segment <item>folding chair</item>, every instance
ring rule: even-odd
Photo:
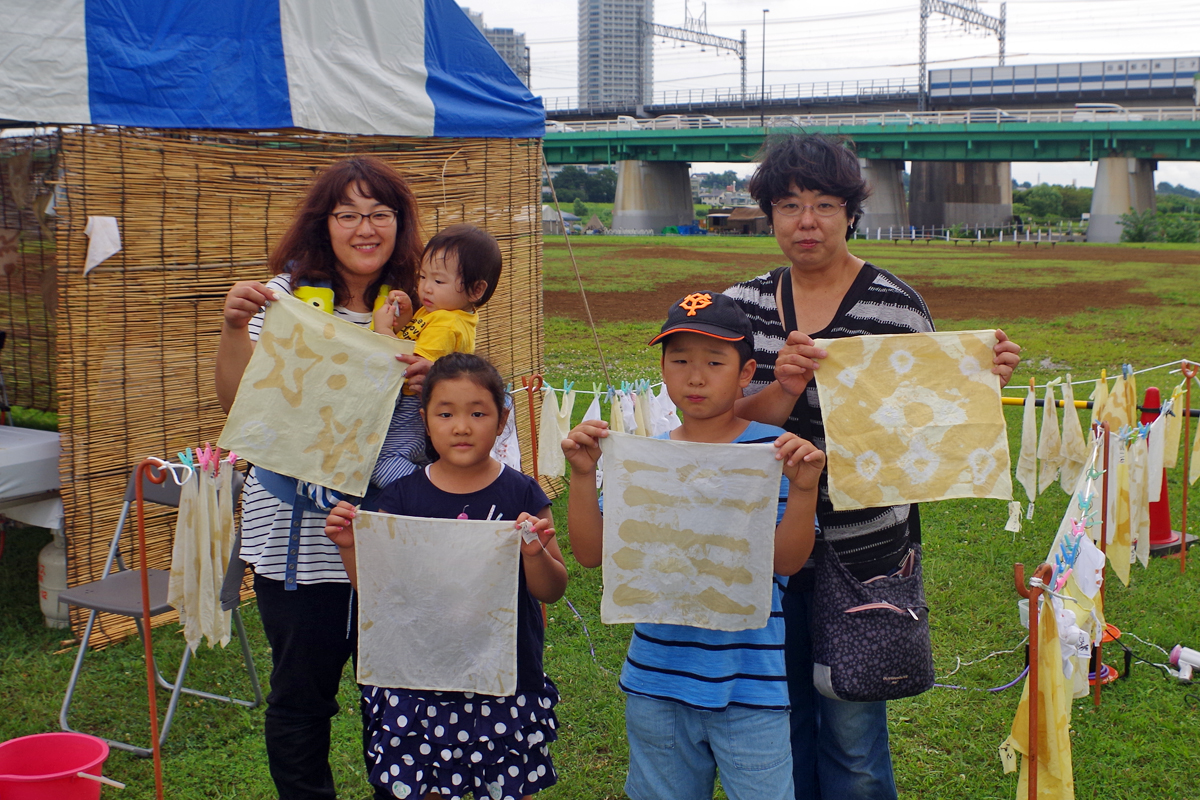
[[[91,609],[60,712],[59,723],[63,731],[79,732],[69,726],[68,716],[97,614],[101,611],[133,618],[142,637],[149,636],[142,623],[141,570],[127,568],[120,551],[121,537],[136,501],[136,468],[128,480],[123,505],[101,579],[68,589],[60,594],[60,603]],[[234,603],[232,617],[241,646],[247,672],[254,694],[254,700],[244,700],[184,687],[184,682],[192,654],[186,645],[174,684],[164,679],[156,664],[152,664],[157,684],[172,694],[161,729],[160,746],[166,741],[181,693],[253,708],[261,704],[263,697],[240,611]],[[143,481],[143,501],[178,508],[181,490],[169,476],[162,484],[155,484],[147,477]],[[167,602],[169,570],[149,569],[148,574],[151,616],[161,614],[173,609]],[[152,755],[151,749],[100,736],[111,745],[145,758]],[[234,572],[239,585],[245,566],[234,550],[227,573],[227,583],[232,583]],[[235,471],[233,482],[235,508],[244,483],[244,474]]]

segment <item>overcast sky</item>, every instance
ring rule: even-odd
[[[763,12],[766,7],[765,79],[767,85],[918,77],[919,0],[862,0],[820,3],[798,0],[711,0],[707,4],[708,32],[737,39],[746,28],[748,43],[748,90],[761,86],[763,63]],[[1200,3],[1191,0],[1007,0],[1007,56],[1010,65],[1130,58],[1200,55]],[[461,4],[483,13],[486,25],[524,31],[531,54],[533,91],[546,98],[577,95],[577,5],[573,0],[465,0]],[[654,90],[738,87],[740,61],[732,54],[674,42],[654,44]],[[930,68],[996,65],[999,47],[993,34],[965,32],[961,24],[935,15],[929,21],[928,58]],[[1092,186],[1096,168],[1087,164],[1013,164],[1014,179]],[[1200,162],[1161,162],[1155,178],[1200,189]],[[682,28],[685,16],[685,0],[654,0],[654,22]],[[979,2],[982,12],[998,16],[1000,2]],[[693,17],[704,11],[704,3],[692,0],[687,4]],[[740,163],[732,168],[747,174],[752,166]]]

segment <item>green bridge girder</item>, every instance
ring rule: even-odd
[[[1200,121],[1173,121],[973,124],[855,125],[804,128],[805,132],[848,136],[856,143],[859,155],[864,158],[924,161],[1091,161],[1104,157],[1126,157],[1161,160],[1200,160]],[[546,134],[542,145],[549,164],[609,164],[621,160],[709,162],[750,162],[768,133],[782,133],[795,129],[759,127],[679,130],[603,131]]]

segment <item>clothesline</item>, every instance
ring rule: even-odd
[[[1180,359],[1160,365],[1133,371],[1129,374],[1137,375],[1159,370],[1186,363],[1191,364],[1195,364],[1199,362],[1189,359]],[[1095,385],[1095,379],[1085,379],[1070,382],[1071,386],[1082,385]],[[1027,387],[1023,385],[1010,384],[1006,389],[1015,390],[1025,390]],[[1035,389],[1045,389],[1048,384],[1041,384],[1031,387]],[[1110,376],[1106,376],[1106,380],[1115,380],[1116,374]],[[1174,374],[1180,370],[1172,370],[1170,374]],[[1064,381],[1060,381],[1055,385],[1063,385]]]

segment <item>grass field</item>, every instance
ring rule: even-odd
[[[1001,326],[1026,349],[1014,386],[1063,374],[1089,380],[1126,362],[1141,368],[1200,354],[1200,250],[1166,246],[1065,246],[1043,250],[855,243],[854,252],[908,280],[924,294],[941,330]],[[1065,507],[1066,496],[1054,486],[1038,502],[1036,519],[1015,536],[1003,530],[1006,515],[1003,501],[950,501],[922,506],[935,661],[940,681],[978,690],[1007,683],[1021,671],[1023,655],[1011,572],[1015,561],[1032,567],[1044,557]],[[657,351],[645,347],[667,307],[692,280],[717,290],[780,264],[773,239],[579,237],[573,243],[593,306],[600,313],[599,334],[614,381],[657,376]],[[1078,798],[1200,798],[1200,753],[1193,743],[1200,720],[1200,689],[1177,684],[1156,667],[1136,663],[1131,677],[1106,689],[1101,710],[1077,700],[1071,725]],[[566,600],[551,607],[545,667],[562,692],[560,738],[553,748],[561,783],[541,796],[547,800],[620,798],[627,755],[617,680],[630,629],[599,623],[599,572],[579,569],[561,537],[572,577]],[[996,749],[1008,734],[1021,687],[998,693],[941,689],[889,705],[892,748],[901,795],[937,798],[1012,798],[1017,779],[1002,773]],[[42,531],[11,531],[0,564],[0,699],[7,712],[0,721],[0,739],[56,729],[58,708],[73,659],[62,632],[44,630],[36,602],[36,553],[50,537]],[[261,735],[262,713],[186,700],[164,752],[168,798],[271,798]],[[1146,570],[1134,565],[1131,586],[1109,583],[1107,615],[1119,628],[1168,649],[1178,642],[1200,649],[1200,563],[1181,576],[1178,561],[1154,560]],[[546,248],[546,374],[556,386],[566,377],[582,389],[603,378],[582,309],[573,304],[574,275],[562,243],[549,241]],[[145,740],[145,700],[140,645],[130,642],[93,656],[77,719],[80,726]],[[344,798],[368,797],[359,751],[355,686],[343,681],[343,709],[335,724],[334,768]],[[194,663],[192,683],[242,688],[236,652],[203,652]],[[115,752],[105,773],[129,783],[125,798],[153,797],[150,763]],[[244,609],[261,670],[268,671],[269,658],[252,603]],[[1139,376],[1139,386],[1174,387],[1179,377],[1160,370]],[[165,653],[179,653],[181,638],[169,629],[156,634]],[[1180,475],[1168,476],[1175,524],[1179,523]],[[1138,657],[1164,661],[1163,653],[1125,637]],[[1019,435],[1019,407],[1007,410],[1014,459]],[[957,669],[955,665],[1014,647],[1018,651]],[[1117,647],[1107,647],[1105,662],[1123,668]],[[562,497],[554,505],[562,534],[565,511]]]

